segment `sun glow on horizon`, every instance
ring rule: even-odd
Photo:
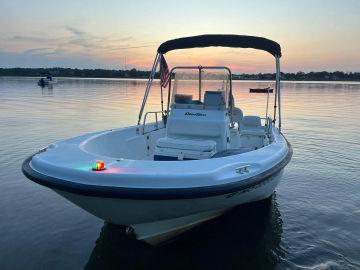
[[[296,2],[270,1],[257,0],[245,2],[230,0],[226,4],[213,0],[208,0],[206,7],[200,2],[186,2],[176,3],[159,0],[154,3],[145,1],[134,3],[111,0],[101,3],[90,0],[85,4],[81,1],[44,2],[37,0],[33,2],[16,0],[2,3],[0,11],[0,67],[52,67],[126,69],[134,68],[145,70],[150,70],[158,46],[164,41],[175,38],[203,34],[239,34],[260,36],[275,40],[283,47],[282,68],[285,72],[329,70],[360,71],[360,53],[358,49],[360,42],[360,33],[358,29],[360,18],[357,13],[360,8],[360,1],[327,1],[325,6],[321,0]],[[230,66],[236,72],[252,73],[273,71],[274,65],[272,57],[268,53],[251,50],[227,48],[209,48],[203,49],[181,50],[177,52],[170,52],[166,55],[169,65],[223,65]],[[58,11],[50,16],[36,16],[54,9]],[[165,6],[168,11],[159,13]]]

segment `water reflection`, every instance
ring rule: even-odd
[[[280,261],[284,259],[286,252],[281,246],[282,222],[275,195],[272,199],[238,207],[229,213],[217,219],[202,225],[159,247],[153,247],[143,241],[139,241],[130,236],[126,236],[124,228],[116,225],[105,223],[98,239],[87,263],[84,269],[185,269],[274,269]]]
[[[52,96],[54,95],[53,86],[54,85],[48,85],[44,86],[40,86],[41,90],[42,96],[46,97],[47,96]]]

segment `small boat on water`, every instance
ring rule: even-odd
[[[44,74],[44,77],[40,78],[38,82],[38,85],[42,87],[49,86],[51,86],[57,83],[57,81],[52,75],[47,73],[48,74]]]
[[[22,166],[23,173],[33,181],[49,188],[90,213],[108,222],[132,228],[138,238],[153,243],[158,243],[209,219],[215,218],[238,205],[266,199],[271,197],[292,155],[292,148],[281,131],[280,48],[279,43],[260,37],[233,35],[202,35],[170,40],[159,46],[146,88],[138,119],[137,125],[87,134],[52,144],[26,159]],[[204,47],[217,46],[239,48],[253,48],[267,51],[275,57],[276,69],[276,81],[273,116],[244,115],[241,108],[237,107],[234,101],[231,70],[224,66],[177,66],[169,70],[164,55],[171,50]],[[145,107],[158,66],[160,66],[161,84],[160,112],[145,111]],[[148,122],[150,116],[154,116],[154,122]],[[162,94],[167,89],[167,98]]]
[[[269,87],[265,88],[250,88],[249,91],[251,93],[273,93],[273,89]]]

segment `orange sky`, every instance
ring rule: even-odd
[[[158,45],[167,40],[179,37],[209,33],[228,34],[240,34],[262,36],[277,41],[283,48],[282,68],[285,72],[329,70],[360,71],[360,17],[357,13],[360,9],[360,1],[352,0],[338,1],[334,0],[324,1],[319,0],[287,1],[278,0],[268,1],[263,0],[241,1],[230,0],[226,1],[186,1],[176,2],[163,0],[151,1],[121,1],[109,0],[105,1],[85,0],[74,1],[66,0],[58,2],[34,0],[35,1],[15,0],[1,3],[0,14],[0,67],[50,67],[107,68],[123,69],[126,61],[126,68],[150,69]],[[234,72],[262,72],[273,71],[274,62],[270,54],[253,50],[208,48],[176,51],[168,53],[167,58],[170,66],[180,64],[209,65],[213,64],[230,66]]]

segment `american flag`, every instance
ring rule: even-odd
[[[161,85],[163,88],[167,87],[168,84],[170,79],[170,75],[167,63],[164,57],[164,56],[161,55],[160,64],[160,77]]]

